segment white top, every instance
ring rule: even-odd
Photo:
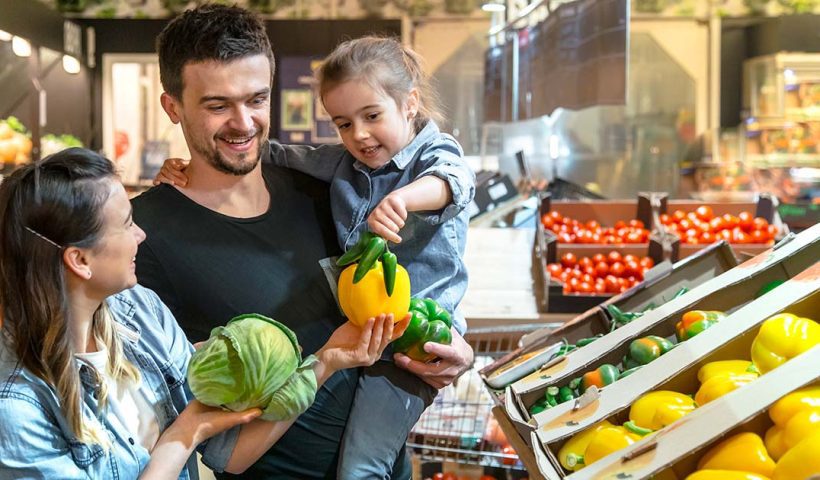
[[[141,380],[137,383],[127,380],[116,382],[108,372],[108,350],[104,347],[95,352],[80,354],[74,354],[76,358],[94,367],[108,388],[108,394],[107,407],[116,420],[118,420],[132,438],[150,452],[157,442],[160,434],[159,424],[152,403],[142,387],[143,383]]]

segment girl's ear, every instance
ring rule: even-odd
[[[64,251],[62,257],[67,269],[80,278],[85,279],[90,279],[92,275],[90,266],[84,250],[77,247],[67,247]]]
[[[418,113],[420,100],[418,88],[412,88],[409,93],[405,102],[405,108],[409,121],[413,121]]]

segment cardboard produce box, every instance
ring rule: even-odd
[[[693,412],[657,433],[649,436],[629,448],[614,453],[568,476],[558,462],[558,452],[565,442],[595,423],[605,419],[618,426],[628,419],[629,407],[644,394],[652,391],[669,390],[685,394],[694,394],[700,386],[697,376],[699,369],[707,363],[722,360],[749,360],[752,343],[764,321],[773,315],[784,312],[815,319],[820,311],[820,261],[779,287],[777,294],[769,294],[749,303],[706,331],[685,342],[671,351],[643,367],[634,374],[602,389],[597,397],[574,411],[573,405],[563,404],[535,416],[539,426],[531,435],[541,474],[547,479],[570,478],[643,478],[643,476],[627,477],[608,477],[613,464],[620,467],[622,457],[640,448],[639,445],[663,439],[673,431],[681,430],[701,416],[708,415],[720,415],[731,421],[724,431],[746,419],[748,415],[736,417],[736,405],[757,413],[763,400],[753,395],[738,403],[732,400],[746,389],[764,390],[777,383],[786,371],[803,370],[803,384],[820,376],[820,347],[816,347],[731,393],[725,395],[697,408]],[[656,457],[650,454],[642,458],[656,466],[653,471],[661,470],[672,462],[658,462]],[[678,451],[691,451],[694,441],[677,445]],[[706,435],[701,442],[706,443],[714,438]],[[780,263],[778,269],[786,271],[786,263]],[[785,391],[790,391],[799,386],[792,385]]]
[[[697,462],[709,449],[721,441],[735,434],[747,431],[757,433],[762,439],[767,429],[772,426],[767,410],[778,400],[801,387],[820,384],[820,346],[816,346],[810,350],[792,359],[754,381],[696,409],[670,426],[598,461],[566,477],[570,479],[612,479],[625,478],[634,479],[649,478],[653,475],[671,468],[680,480],[697,470]],[[789,311],[797,315],[808,316],[820,312],[820,294],[816,293],[793,306]],[[539,444],[534,452],[540,473],[546,478],[556,478],[549,452],[545,450],[543,445]],[[735,349],[747,346],[744,340],[726,347]],[[815,278],[820,274],[820,270],[815,270]],[[736,352],[725,351],[726,355]]]
[[[573,344],[581,339],[609,333],[612,329],[612,320],[606,310],[606,305],[613,305],[626,312],[644,310],[652,304],[659,306],[672,298],[683,287],[690,289],[727,271],[737,265],[730,247],[724,242],[719,242],[684,260],[671,265],[667,262],[659,264],[648,273],[645,281],[626,292],[615,296],[577,316],[557,329],[543,328],[528,334],[522,338],[522,346],[497,360],[480,371],[482,377],[491,388],[503,388],[488,379],[499,374],[500,369],[510,369],[512,363],[520,362],[521,357],[546,348],[558,341],[563,340]],[[546,360],[523,371],[513,381],[517,380],[543,366]]]
[[[548,387],[566,385],[572,379],[605,364],[617,365],[628,351],[629,344],[632,340],[648,335],[668,337],[674,334],[675,325],[684,313],[691,310],[719,310],[732,313],[744,304],[751,301],[761,287],[775,280],[785,280],[808,268],[820,255],[820,224],[774,249],[755,258],[695,288],[683,296],[676,298],[613,332],[571,353],[556,363],[511,385],[505,393],[505,411],[519,432],[525,439],[534,426],[552,422],[553,417],[559,416],[572,407],[570,402],[549,409],[535,416],[534,422],[530,422],[529,408],[543,396]],[[695,338],[699,343],[705,341],[699,337],[710,337],[710,330]],[[631,385],[635,380],[628,377],[620,381]],[[779,297],[789,292],[778,290]],[[660,358],[678,351],[679,347]],[[617,382],[603,390],[617,386]],[[643,374],[643,369],[634,375]],[[682,353],[675,353],[675,359]]]

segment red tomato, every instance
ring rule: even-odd
[[[601,262],[606,262],[606,257],[604,254],[598,253],[594,255],[593,254],[592,260],[596,265]]]
[[[628,276],[637,276],[640,272],[640,266],[638,262],[631,261],[626,263],[625,264],[625,269],[624,273]]]
[[[559,243],[574,243],[575,238],[570,234],[566,232],[562,232],[557,235],[557,236]]]
[[[568,268],[572,268],[576,265],[578,260],[575,254],[569,252],[564,254],[561,258],[561,263],[564,267]]]
[[[443,474],[443,480],[458,480],[458,476],[454,473],[450,472],[447,472]]]
[[[548,215],[546,214],[542,217],[541,221],[544,228],[551,229],[555,224],[554,220]]]
[[[730,214],[724,214],[722,217],[724,221],[725,225],[725,228],[730,229],[737,227],[739,223],[739,219],[735,216]]]
[[[628,222],[629,227],[642,229],[646,226],[645,225],[641,220],[635,219],[633,219]]]
[[[640,233],[636,232],[631,232],[626,235],[625,239],[624,239],[626,243],[633,244],[641,243],[642,241],[642,237]]]
[[[739,227],[748,233],[753,229],[753,217],[749,212],[743,211],[738,215]]]
[[[517,454],[514,449],[510,446],[506,446],[502,449],[502,453],[506,455],[517,455]],[[513,465],[517,462],[517,458],[503,458],[502,463],[506,465]]]
[[[767,235],[769,239],[770,240],[774,240],[774,239],[777,235],[779,230],[778,229],[775,225],[767,225],[766,230]]]
[[[707,222],[714,218],[714,214],[712,208],[706,205],[700,205],[695,211],[695,213],[699,219]]]
[[[760,244],[766,243],[768,240],[768,235],[764,232],[760,230],[752,230],[750,234],[750,239],[751,243]]]
[[[685,218],[678,222],[678,223],[680,230],[685,231],[693,227],[693,225],[692,221],[686,218]]]
[[[675,222],[679,222],[686,217],[686,213],[684,211],[680,210],[675,210],[672,215],[672,219],[673,218]]]
[[[715,235],[711,232],[703,232],[700,237],[700,243],[705,244],[710,244],[715,242],[716,240]]]
[[[625,228],[627,225],[627,223],[622,220],[617,220],[614,226],[615,230]]]
[[[671,219],[669,215],[667,214],[661,214],[659,217],[661,224],[666,225],[670,223]]]
[[[594,292],[594,288],[593,285],[594,284],[584,281],[579,284],[577,291],[580,293],[590,293]]]
[[[725,228],[725,223],[723,218],[721,217],[716,217],[711,220],[710,221],[709,223],[712,229],[712,232],[715,233]]]
[[[610,272],[611,274],[617,276],[615,277],[620,277],[624,275],[625,271],[625,267],[623,263],[619,262],[615,262],[610,265]]]
[[[584,273],[580,279],[582,283],[586,282],[584,283],[594,284],[595,280],[595,276]]]
[[[432,480],[444,480],[444,474],[440,472],[438,472],[433,475]]]
[[[564,284],[562,291],[563,294],[565,295],[571,293],[573,293],[572,287],[568,284]]]
[[[548,214],[553,220],[556,223],[563,223],[564,220],[562,215],[559,212],[555,211],[550,211]]]
[[[605,283],[595,281],[597,282],[594,286],[594,292],[599,295],[602,295],[607,293],[607,289]]]
[[[609,244],[618,244],[623,242],[617,237],[613,234],[609,234],[604,237],[602,243]]]
[[[623,263],[636,262],[640,261],[639,260],[639,259],[636,255],[632,254],[628,254],[623,256]]]
[[[716,236],[719,240],[723,240],[727,242],[731,242],[731,237],[732,237],[730,229],[724,229],[720,231],[719,231],[717,235]]]
[[[620,285],[617,278],[612,275],[607,275],[605,279],[605,283],[607,292],[612,293],[616,293],[619,291]]]
[[[769,224],[768,223],[764,218],[760,217],[757,217],[753,218],[752,223],[753,229],[760,230],[765,230]]]
[[[613,250],[608,253],[607,257],[610,264],[621,261],[623,257],[622,256],[618,251]]]
[[[601,226],[599,222],[595,220],[590,220],[585,223],[586,228],[590,230],[597,230],[601,228]]]
[[[580,285],[581,281],[580,279],[572,277],[568,279],[567,285],[573,290],[577,290],[579,285]]]
[[[589,267],[584,267],[583,270],[584,274],[589,276],[594,279],[598,276],[597,268],[593,266],[587,266]]]
[[[557,263],[552,263],[547,265],[547,269],[553,279],[559,276],[563,270],[561,264]]]
[[[577,261],[577,265],[583,269],[584,268],[589,267],[594,265],[594,263],[591,258],[585,256],[580,258]]]
[[[643,257],[639,260],[639,264],[643,267],[650,268],[652,268],[655,264],[654,260],[650,257]]]
[[[600,261],[596,263],[595,268],[597,275],[598,278],[603,278],[607,275],[609,274],[609,264],[604,261]]]

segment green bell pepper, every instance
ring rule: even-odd
[[[580,388],[580,392],[585,392],[590,386],[594,385],[601,388],[618,380],[620,373],[616,366],[609,364],[605,364],[594,370],[586,373],[582,376]]]
[[[725,317],[725,313],[718,311],[706,311],[694,310],[685,313],[676,325],[676,333],[679,341],[685,341],[697,335],[718,322]]]
[[[665,338],[653,335],[651,335],[634,340],[630,343],[628,357],[637,365],[645,365],[656,359],[673,348],[674,344]],[[625,368],[632,368],[632,362],[629,366],[625,365]]]
[[[411,298],[410,305],[411,320],[403,335],[392,343],[395,352],[403,353],[412,359],[424,362],[428,362],[434,359],[436,355],[424,351],[423,347],[426,342],[431,342],[449,345],[452,340],[450,329],[452,325],[450,314],[444,310],[432,299],[425,299]]]

